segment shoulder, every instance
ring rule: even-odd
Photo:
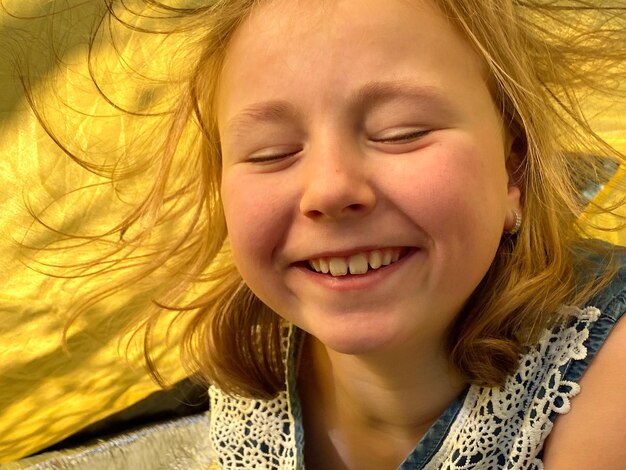
[[[626,360],[626,320],[623,315],[626,310],[626,271],[623,252],[619,249],[616,253],[618,270],[611,283],[590,301],[589,306],[597,308],[601,315],[588,328],[588,338],[585,342],[587,353],[585,358],[573,364],[565,375],[568,379],[578,383],[580,391],[571,401],[569,412],[558,416],[551,431],[544,444],[543,460],[546,470],[573,469],[611,469],[620,468],[626,460],[626,375],[623,371]]]
[[[544,466],[548,470],[571,469],[586,469],[609,470],[620,468],[626,460],[626,375],[623,368],[626,363],[626,320],[621,319],[615,326],[580,380],[580,393],[571,400],[571,407],[569,412],[558,417],[544,447]]]

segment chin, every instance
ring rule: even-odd
[[[378,325],[372,325],[373,322],[362,321],[360,325],[356,325],[334,326],[331,330],[326,329],[322,331],[313,331],[309,333],[313,335],[326,347],[338,353],[348,355],[367,355],[385,352],[402,343],[407,338],[401,338],[398,332],[394,333]]]

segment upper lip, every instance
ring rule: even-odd
[[[387,245],[383,246],[366,246],[354,248],[338,250],[317,252],[295,262],[298,263],[321,258],[348,257],[361,253],[365,253],[377,250],[412,248],[411,246],[403,245]]]

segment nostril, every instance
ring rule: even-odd
[[[353,212],[363,211],[364,210],[366,206],[362,204],[354,203],[356,204],[351,204],[345,207],[347,208],[343,209],[346,211]]]
[[[306,212],[306,215],[311,218],[318,218],[322,216],[323,214],[323,212],[318,210],[310,210]]]
[[[336,217],[364,214],[368,211],[368,206],[364,204],[354,203],[355,204],[350,204],[342,208],[337,211],[331,210],[327,210],[311,209],[305,212],[306,216],[312,219],[318,219],[325,216]]]

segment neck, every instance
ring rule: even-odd
[[[347,465],[359,455],[366,455],[371,463],[375,461],[371,454],[371,447],[359,450],[359,447],[369,446],[368,440],[386,454],[380,458],[397,465],[402,461],[437,418],[457,396],[464,387],[463,381],[450,369],[443,348],[432,345],[410,345],[391,351],[365,356],[357,356],[341,354],[327,348],[314,338],[308,337],[305,342],[300,370],[306,370],[307,374],[300,374],[299,382],[305,419],[305,431],[314,435],[316,440],[328,439],[327,445],[332,446],[345,467],[365,468],[362,463],[358,465]]]

